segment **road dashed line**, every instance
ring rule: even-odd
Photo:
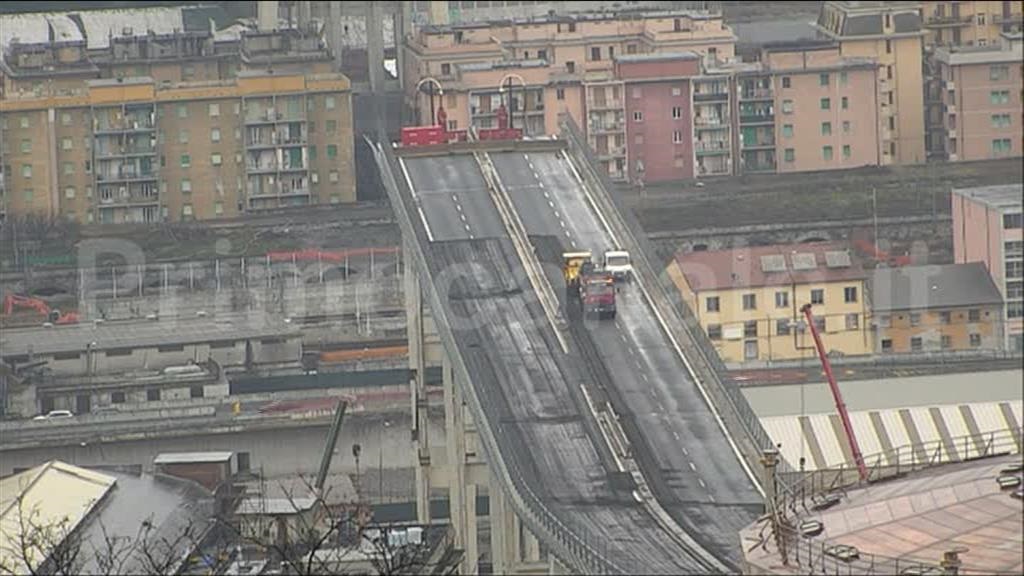
[[[647,383],[649,383],[649,379],[647,375],[645,373],[641,373],[641,376],[643,380]]]
[[[680,440],[680,436],[679,436],[678,432],[674,431],[672,433],[673,437],[677,440]]]
[[[702,479],[698,478],[698,482],[701,487],[705,489],[707,488],[705,483]]]
[[[683,450],[684,455],[688,456],[689,455],[688,451],[685,447],[682,447],[682,452]]]
[[[696,472],[696,468],[693,462],[692,461],[688,461],[688,464],[692,471]]]

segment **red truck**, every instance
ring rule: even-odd
[[[601,318],[614,318],[616,314],[616,303],[615,280],[611,273],[603,271],[592,271],[582,275],[580,286],[580,296],[582,301],[584,314]]]

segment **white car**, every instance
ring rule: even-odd
[[[603,269],[607,272],[613,275],[616,281],[630,281],[633,273],[629,252],[622,250],[609,250],[604,253]]]
[[[73,418],[74,414],[68,410],[53,410],[46,414],[39,415],[33,418],[34,421],[42,421],[57,420]]]

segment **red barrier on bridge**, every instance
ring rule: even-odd
[[[522,138],[522,129],[496,128],[498,129],[483,129],[479,130],[479,138],[481,141],[490,140],[513,140]]]
[[[414,127],[402,128],[401,133],[401,143],[403,147],[412,146],[420,146],[442,144],[447,142],[447,132],[440,126],[427,126],[423,127]]]

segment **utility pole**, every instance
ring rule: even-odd
[[[872,205],[873,227],[873,241],[877,252],[880,248],[878,233],[877,204],[877,191],[876,187],[872,187]]]

